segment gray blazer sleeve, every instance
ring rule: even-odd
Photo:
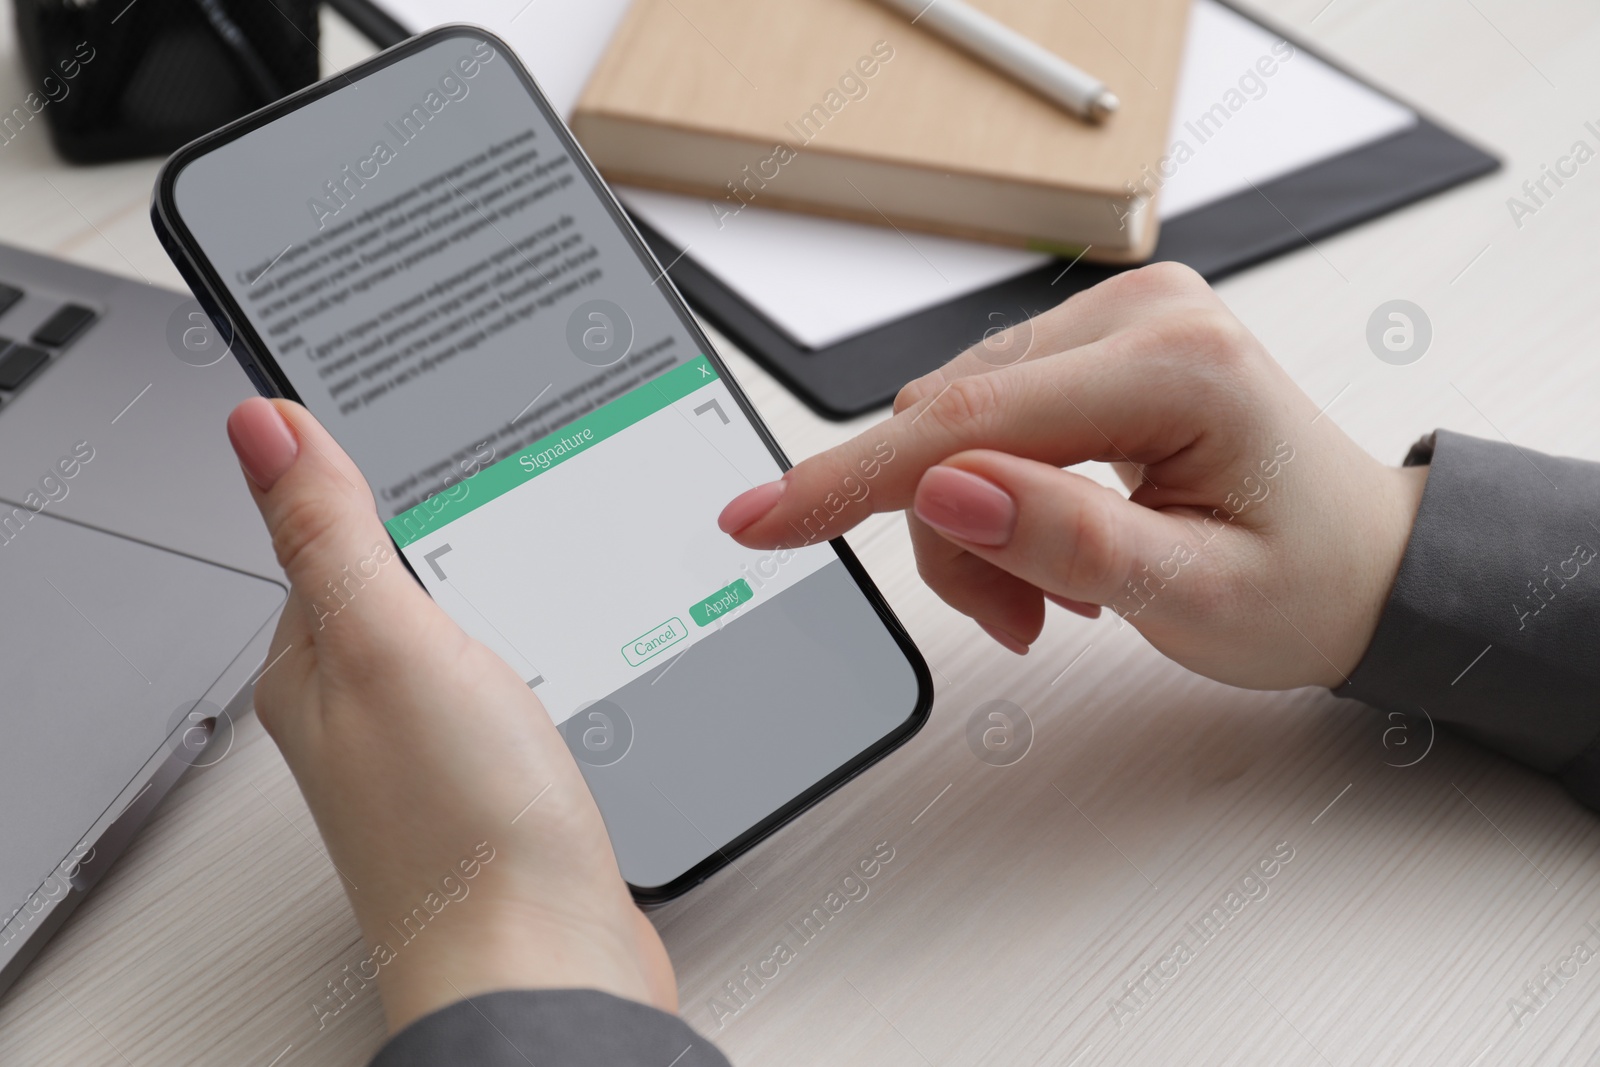
[[[1369,648],[1346,684],[1334,692],[1392,711],[1427,714],[1532,767],[1556,775],[1581,802],[1600,810],[1600,524],[1600,466],[1440,430],[1414,446],[1406,465],[1432,464],[1422,502],[1392,593]]]
[[[371,1067],[547,1067],[729,1067],[721,1053],[677,1016],[597,991],[573,989],[493,992],[460,1001],[420,1019],[392,1037],[371,1063]]]

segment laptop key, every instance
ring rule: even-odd
[[[79,305],[68,304],[59,309],[33,333],[32,339],[35,343],[57,348],[63,346],[97,318],[95,312]]]
[[[20,289],[0,283],[0,314],[3,314],[24,297],[24,292]]]
[[[49,360],[49,355],[43,350],[29,346],[18,345],[10,348],[0,358],[0,389],[15,390],[28,378]]]

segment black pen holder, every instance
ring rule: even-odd
[[[79,164],[164,155],[201,135],[318,79],[318,0],[15,0],[18,35],[28,73],[29,94],[7,114],[0,112],[0,145],[16,139],[26,127],[43,120],[60,155]]]

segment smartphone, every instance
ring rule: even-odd
[[[741,548],[715,526],[722,505],[742,490],[778,477],[789,464],[619,204],[508,45],[477,27],[447,26],[425,33],[182,148],[161,169],[151,217],[162,242],[258,390],[302,402],[344,447],[368,480],[401,560],[457,623],[519,670],[567,739],[603,814],[623,874],[642,904],[680,895],[914,734],[931,711],[932,685],[924,660],[843,541],[832,538],[827,507],[796,529],[798,547],[768,553]],[[839,486],[839,499],[858,498],[896,457],[887,445]],[[344,594],[330,588],[330,614]]]

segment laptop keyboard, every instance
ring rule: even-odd
[[[59,348],[64,346],[93,321],[96,316],[92,310],[76,305],[69,304],[62,307],[43,324],[36,329],[32,336],[32,341],[36,344]]]
[[[0,358],[0,389],[12,391],[18,390],[29,377],[49,360],[48,353],[34,346],[11,344]]]
[[[61,306],[42,323],[24,340],[16,340],[6,334],[6,315],[27,295],[23,289],[0,282],[0,409],[35,377],[46,364],[90,326],[98,316],[92,309],[69,303]]]

